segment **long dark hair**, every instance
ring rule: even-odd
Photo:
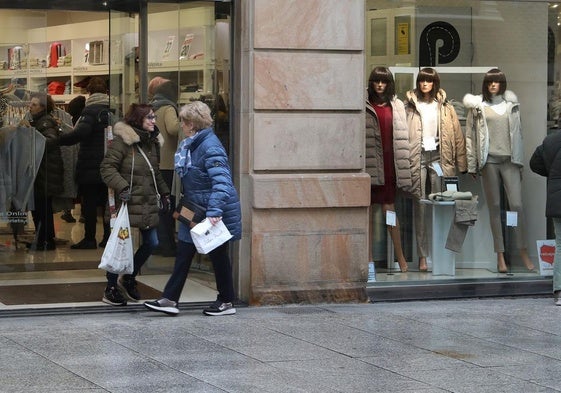
[[[432,100],[436,99],[436,96],[440,89],[440,77],[435,69],[427,67],[420,70],[418,76],[417,74],[416,83],[415,93],[418,99],[423,100],[423,95],[419,88],[419,84],[425,81],[433,83],[433,87],[430,93],[430,96]]]
[[[482,85],[482,93],[484,101],[491,102],[492,96],[489,90],[489,83],[496,82],[500,83],[499,91],[498,95],[503,95],[506,90],[507,86],[506,76],[502,71],[497,68],[493,68],[486,73],[483,80]]]
[[[374,68],[371,72],[369,77],[367,90],[369,102],[379,104],[385,103],[389,103],[395,94],[395,82],[393,76],[391,72],[387,67],[383,67],[379,66]],[[376,94],[373,84],[379,82],[383,82],[387,84],[384,92],[381,97]]]
[[[140,104],[132,103],[129,107],[124,117],[125,122],[133,127],[137,128],[142,129],[143,121],[146,116],[152,111],[152,106],[149,104]]]

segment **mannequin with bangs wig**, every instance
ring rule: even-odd
[[[482,90],[483,100],[487,102],[492,102],[492,95],[489,91],[489,84],[493,82],[500,84],[498,95],[504,95],[507,88],[507,82],[505,74],[500,70],[495,68],[488,71],[485,75],[482,84]]]
[[[144,118],[152,111],[152,106],[148,104],[140,104],[132,103],[124,116],[124,121],[131,126],[139,129],[143,129],[143,126],[142,126]]]
[[[372,71],[369,77],[369,82],[367,90],[368,94],[368,98],[371,103],[376,104],[388,104],[395,95],[395,82],[392,74],[388,68],[384,67],[375,67]],[[375,82],[381,82],[386,83],[386,87],[384,92],[382,96],[377,95],[373,86]]]
[[[436,96],[440,89],[440,78],[437,72],[432,68],[422,68],[416,78],[416,86],[415,93],[418,99],[422,101],[427,101],[424,96],[419,87],[420,83],[425,81],[433,83],[433,87],[430,93],[429,101],[435,100]]]

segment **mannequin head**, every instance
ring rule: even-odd
[[[395,94],[395,84],[393,76],[389,69],[386,67],[375,67],[370,74],[368,84],[368,98],[370,102],[381,104],[382,103],[388,103],[392,99]]]
[[[482,84],[482,93],[484,101],[491,102],[493,96],[499,95],[503,95],[506,90],[507,86],[506,76],[500,69],[495,68],[488,71],[485,75]]]
[[[437,72],[432,68],[428,67],[420,70],[416,80],[416,88],[415,92],[417,96],[420,100],[427,101],[431,101],[435,99],[437,94],[440,89],[440,78]]]

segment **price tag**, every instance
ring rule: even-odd
[[[435,137],[423,137],[422,146],[423,144],[423,149],[426,151],[433,151],[437,150],[436,140]]]
[[[506,214],[506,224],[507,226],[516,227],[517,225],[517,212],[515,211],[507,211]]]
[[[439,162],[433,162],[431,165],[433,169],[434,169],[436,173],[439,177],[443,176],[443,172]]]
[[[392,226],[396,226],[397,222],[396,213],[393,211],[388,210],[387,212],[386,210],[386,225]]]

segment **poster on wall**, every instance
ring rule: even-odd
[[[539,268],[541,276],[553,276],[553,267],[555,251],[555,240],[551,239],[549,240],[536,240],[539,262]]]

